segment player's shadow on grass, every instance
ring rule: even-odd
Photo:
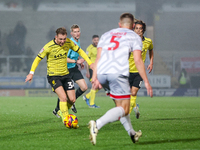
[[[6,141],[8,139],[14,138],[18,138],[26,136],[42,134],[58,132],[64,130],[62,129],[67,127],[62,126],[64,127],[62,128],[52,128],[48,129],[36,130],[31,130],[28,128],[26,127],[35,126],[37,127],[37,125],[43,124],[45,125],[47,123],[58,122],[56,121],[50,121],[54,119],[53,118],[49,118],[44,120],[33,121],[25,123],[18,124],[15,126],[13,126],[13,125],[1,128],[0,129],[1,136],[0,137],[0,141]],[[3,135],[3,131],[6,130],[13,130],[11,129],[19,130],[19,129],[21,130],[20,133],[16,133],[16,134],[11,133],[6,135]]]
[[[49,119],[35,121],[31,121],[26,123],[21,122],[21,124],[19,120],[19,123],[14,122],[16,123],[14,125],[12,124],[9,126],[4,127],[0,128],[0,130],[6,130],[15,128],[16,129],[20,129],[24,127],[31,126],[35,126],[40,124],[44,124],[54,122],[58,122],[56,121],[52,121],[55,119],[51,118],[47,118]],[[60,119],[59,122],[61,122]]]
[[[184,142],[189,142],[200,141],[200,138],[192,138],[188,139],[170,139],[169,141],[169,139],[157,141],[152,141],[140,142],[136,144],[140,145],[144,145],[153,144],[168,143]]]

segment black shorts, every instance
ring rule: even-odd
[[[93,70],[91,69],[89,69],[90,79],[91,80],[93,74]]]
[[[60,76],[47,76],[48,81],[51,86],[52,86],[52,89],[55,93],[55,89],[59,87],[59,86],[63,86],[63,87],[65,91],[70,90],[74,90],[74,82],[71,78],[70,80],[69,73],[68,75]]]
[[[133,87],[141,88],[142,83],[143,79],[141,77],[139,73],[130,73],[129,77],[129,81],[130,87],[135,86]]]
[[[84,79],[83,75],[82,74],[78,68],[77,64],[74,68],[67,69],[69,70],[69,76],[75,83],[77,80]]]

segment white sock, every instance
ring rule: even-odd
[[[128,114],[128,115],[121,118],[120,119],[121,124],[123,125],[125,129],[128,133],[129,136],[132,135],[136,134],[135,133],[135,132],[132,126],[130,118],[130,114]]]
[[[119,120],[119,118],[120,118],[125,115],[125,111],[124,111],[123,107],[115,107],[109,110],[100,118],[96,120],[96,123],[98,130],[108,123],[109,123]]]

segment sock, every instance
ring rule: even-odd
[[[68,109],[70,109],[72,105],[72,103],[71,105],[68,101],[67,104]]]
[[[123,107],[115,107],[109,110],[100,118],[96,120],[96,123],[98,130],[108,123],[109,123],[119,120],[119,118],[120,118],[125,115],[125,111],[124,111]]]
[[[92,88],[88,94],[86,94],[86,98],[89,99],[90,99],[91,93]]]
[[[84,93],[86,91],[82,91],[79,87],[76,91],[76,99]]]
[[[67,102],[61,102],[60,100],[60,109],[62,113],[63,117],[62,120],[69,114],[68,111],[68,109]]]
[[[128,133],[129,137],[130,136],[135,134],[135,132],[132,126],[130,119],[130,114],[128,114],[128,115],[121,118],[120,119],[121,124],[123,125],[125,129]]]
[[[130,103],[130,109],[129,113],[130,115],[134,107],[136,107],[136,100],[137,96],[131,96]]]
[[[60,99],[58,98],[57,102],[57,106],[56,106],[55,110],[57,113],[59,109],[60,111],[60,106],[59,105]]]
[[[98,89],[96,90],[91,89],[91,90],[90,94],[91,92],[90,100],[90,105],[94,105],[94,102],[96,94],[98,91]]]

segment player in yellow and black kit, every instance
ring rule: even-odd
[[[95,63],[96,58],[97,54],[97,45],[99,41],[99,36],[97,35],[93,35],[92,38],[92,44],[91,44],[87,47],[86,52],[89,58],[91,59],[92,63]],[[86,102],[87,105],[91,108],[101,108],[94,103],[96,93],[98,92],[98,89],[96,89],[92,87],[90,91],[90,92],[83,96],[83,98]],[[88,67],[90,66],[86,65],[87,69],[86,77],[90,79],[91,80],[93,72],[94,71],[90,68]]]
[[[68,74],[69,74],[69,72],[67,68],[67,54],[70,48],[71,49],[81,55],[87,62],[90,66],[92,68],[93,68],[93,64],[92,63],[86,54],[80,47],[76,45],[68,38],[67,37],[67,32],[65,28],[61,27],[56,30],[56,35],[54,40],[52,40],[43,47],[35,59],[32,65],[30,72],[26,77],[25,82],[29,81],[30,83],[31,81],[34,73],[38,65],[42,59],[46,56],[47,56],[47,78],[49,83],[52,87],[53,91],[57,94],[60,100],[60,106],[62,121],[63,121],[65,117],[69,114],[68,109],[72,106],[76,99],[75,96],[74,83],[70,78]]]
[[[139,119],[140,114],[139,111],[139,106],[140,105],[136,104],[137,93],[141,86],[143,80],[142,79],[136,67],[133,57],[134,57],[132,52],[129,59],[129,73],[130,71],[129,81],[131,88],[131,95],[132,93],[130,104],[130,110],[129,114],[134,109],[135,114],[137,119]],[[142,58],[145,63],[146,55],[147,51],[149,51],[150,63],[147,68],[148,71],[149,69],[149,73],[152,71],[153,67],[153,57],[154,59],[153,51],[153,47],[152,40],[143,36],[145,31],[146,31],[146,25],[143,21],[139,20],[138,19],[135,23],[134,31],[142,38],[143,47],[142,50]]]

